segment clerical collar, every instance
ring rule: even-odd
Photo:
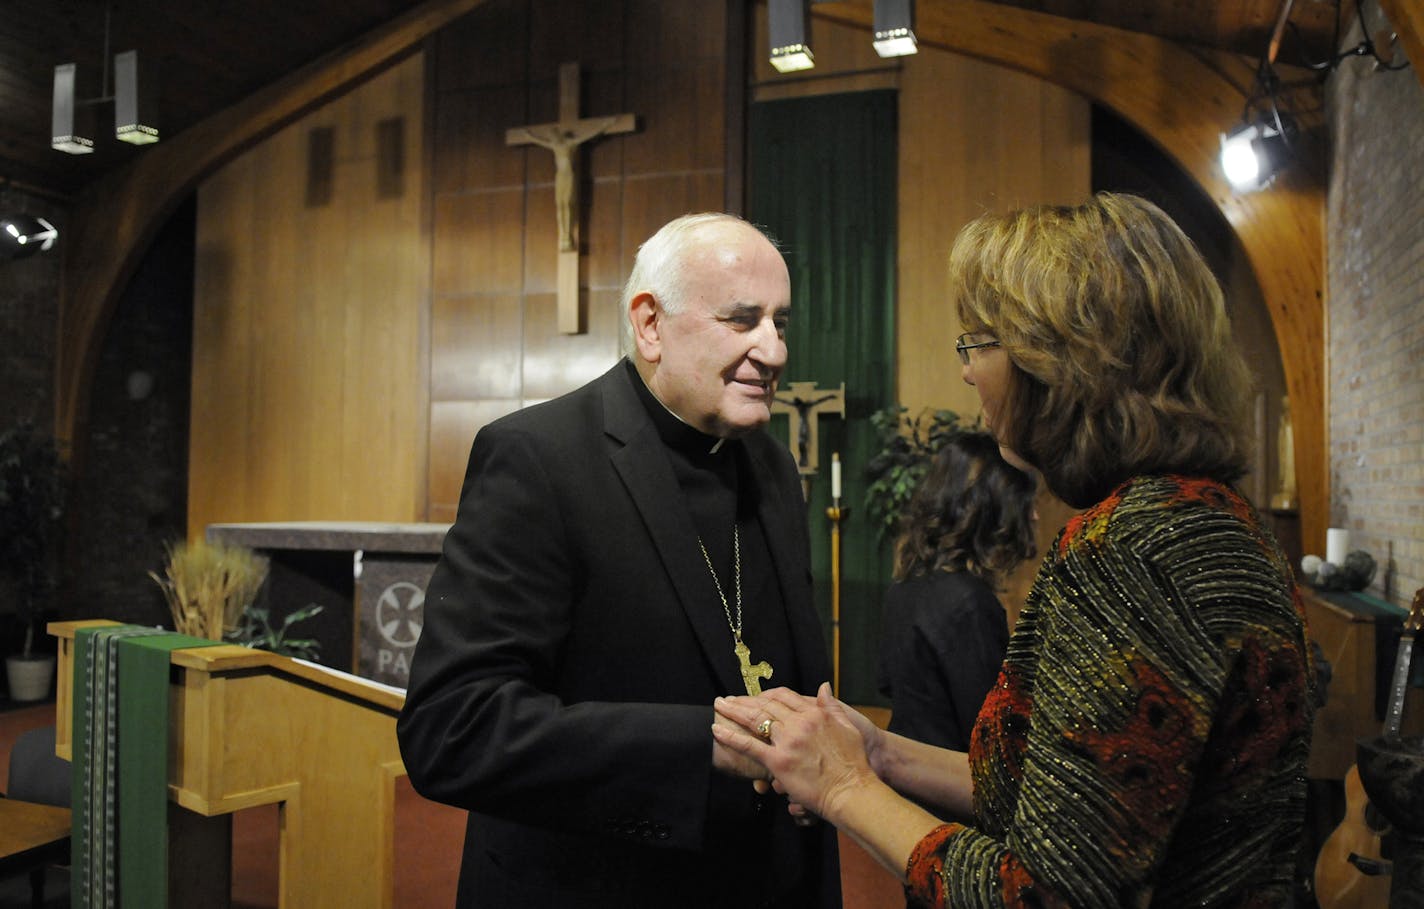
[[[719,455],[730,450],[727,439],[706,434],[687,423],[669,409],[651,390],[638,372],[630,357],[625,359],[625,364],[632,378],[634,387],[651,418],[658,433],[664,444],[687,455],[702,458]]]

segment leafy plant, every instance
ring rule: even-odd
[[[287,636],[294,624],[313,617],[321,612],[323,607],[316,603],[311,603],[287,615],[275,629],[270,620],[270,610],[264,607],[249,606],[244,612],[238,627],[227,636],[230,641],[247,647],[264,650],[286,656],[313,661],[318,658],[321,643],[315,639],[294,639]]]
[[[936,454],[953,436],[966,430],[957,413],[949,410],[926,410],[911,419],[906,407],[894,403],[871,414],[870,421],[880,443],[879,451],[868,462],[864,472],[869,482],[866,490],[865,503],[869,520],[876,528],[879,540],[893,539],[900,530],[901,515]]]
[[[66,469],[51,438],[37,431],[30,421],[22,421],[0,435],[0,576],[5,580],[17,614],[24,625],[23,657],[32,655],[35,629],[46,609],[48,598],[54,588],[54,562],[64,505]]]
[[[149,572],[164,594],[177,632],[218,641],[237,628],[241,617],[252,604],[268,572],[268,562],[247,547],[199,542],[191,544],[180,542],[169,546],[164,576]]]

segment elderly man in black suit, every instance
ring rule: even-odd
[[[701,213],[669,222],[640,248],[622,300],[631,355],[600,378],[559,399],[512,414],[481,429],[472,448],[458,515],[426,594],[424,623],[398,728],[404,763],[421,795],[470,810],[457,905],[489,907],[840,906],[834,832],[789,814],[785,801],[746,782],[759,771],[712,740],[713,698],[757,690],[763,681],[809,693],[830,676],[824,639],[812,602],[805,506],[790,452],[763,432],[785,360],[790,291],[787,267],[770,239],[735,215]]]

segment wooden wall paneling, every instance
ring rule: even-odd
[[[87,415],[89,385],[103,332],[115,303],[151,239],[179,202],[203,180],[243,149],[282,128],[336,94],[364,81],[370,74],[408,54],[428,36],[485,2],[481,0],[427,0],[379,29],[358,38],[342,50],[322,58],[152,148],[128,166],[91,186],[73,206],[65,247],[65,274],[59,306],[59,345],[56,355],[55,434],[62,447],[70,450]]]
[[[248,504],[272,520],[332,518],[344,511],[342,442],[345,397],[360,390],[345,387],[345,305],[350,288],[345,273],[353,218],[370,217],[357,206],[354,172],[361,159],[354,143],[358,133],[358,112],[348,96],[338,100],[267,141],[268,150],[280,152],[280,158],[269,160],[269,173],[263,184],[283,193],[283,199],[269,201],[280,223],[275,226],[281,253],[267,261],[275,266],[265,282],[264,321],[285,318],[289,331],[274,331],[264,343],[257,369],[274,380],[268,387],[269,398],[262,410],[261,432],[249,452],[249,469],[271,486],[266,497]],[[330,128],[335,136],[333,194],[329,203],[313,206],[302,205],[298,189],[307,183],[307,132],[317,126]],[[261,458],[260,451],[284,451],[281,461]]]
[[[923,408],[949,408],[972,420],[980,411],[976,391],[964,383],[952,343],[962,330],[948,298],[947,258],[954,236],[970,219],[989,211],[1005,211],[1024,204],[1078,202],[1089,192],[1089,106],[1080,96],[1027,75],[931,47],[923,47],[902,73],[899,117],[900,169],[897,336],[899,401],[916,414]]]
[[[622,289],[628,272],[624,265],[624,248],[621,227],[624,216],[624,181],[620,173],[595,179],[586,188],[585,235],[583,242],[586,258],[583,270],[584,286],[590,290]],[[593,326],[586,321],[592,334]]]
[[[306,178],[306,129],[294,124],[247,152],[254,164],[246,190],[259,200],[251,215],[249,238],[228,250],[236,273],[245,273],[242,283],[245,293],[234,301],[242,310],[252,336],[245,344],[248,355],[240,370],[205,389],[194,383],[193,393],[215,402],[218,419],[231,406],[246,410],[247,422],[233,452],[239,460],[233,467],[245,476],[247,495],[242,500],[225,502],[223,512],[203,513],[195,510],[190,496],[190,534],[197,535],[212,522],[254,520],[269,504],[282,509],[299,506],[307,464],[297,460],[298,451],[307,455],[299,415],[306,410],[309,391],[295,364],[315,365],[319,359],[297,341],[303,337],[318,343],[312,332],[311,296],[298,293],[293,280],[306,267],[317,273],[322,264],[312,258],[308,233],[297,226]],[[231,476],[204,477],[208,454],[190,439],[190,486],[225,484]],[[318,118],[318,125],[330,126],[328,119]]]
[[[434,205],[433,268],[433,292],[438,295],[519,292],[524,277],[521,231],[510,230],[511,224],[522,227],[526,203],[522,186],[508,188],[437,196]]]
[[[541,87],[546,82],[553,92],[553,103],[546,109],[551,115],[536,121],[545,122],[557,119],[557,70],[562,63],[578,61],[586,81],[590,73],[617,71],[630,54],[641,52],[657,41],[652,36],[662,37],[660,33],[639,31],[632,36],[636,50],[625,47],[626,2],[610,2],[588,3],[565,0],[528,0],[529,14],[534,25],[528,34],[528,76],[535,85]],[[590,96],[585,82],[583,116],[595,116],[604,112],[587,106]]]
[[[525,73],[528,50],[526,38],[532,27],[533,6],[526,0],[486,0],[478,10],[453,22],[437,34],[434,66],[438,90],[444,91],[523,83],[517,75]]]
[[[599,377],[618,359],[622,316],[618,306],[620,291],[616,289],[593,290],[585,289],[584,294],[588,310],[585,333],[577,335],[558,334],[556,296],[551,293],[526,296],[524,336],[525,360],[523,395],[526,404],[555,397]]]
[[[726,47],[734,37],[727,35],[726,3],[667,3],[656,0],[628,0],[628,25],[641,36],[658,36],[630,48],[624,63],[626,103],[622,109],[639,116],[640,130],[622,139],[625,177],[681,172],[708,172],[723,176],[726,163]],[[723,202],[720,198],[696,210],[723,210]]]
[[[518,292],[494,293],[443,294],[436,297],[432,307],[430,396],[433,401],[471,400],[482,397],[517,398],[521,395],[522,299]]]
[[[526,94],[522,85],[438,92],[434,100],[435,134],[431,168],[433,191],[438,195],[481,189],[521,186],[525,181],[526,150],[505,146],[505,133],[509,127],[527,123]],[[549,153],[539,150],[552,160]]]
[[[214,440],[200,433],[192,436],[190,462],[190,534],[215,521],[326,519],[408,521],[420,516],[424,447],[423,416],[408,402],[424,400],[427,379],[420,364],[428,262],[423,236],[420,174],[411,173],[411,191],[397,198],[377,199],[377,124],[403,112],[421,111],[424,63],[417,56],[253,148],[211,184],[233,190],[203,195],[199,222],[233,218],[248,228],[222,250],[238,293],[221,298],[235,313],[219,313],[201,299],[196,306],[199,320],[216,319],[227,328],[241,320],[245,332],[195,330],[194,399],[209,402],[211,420],[242,413],[240,435],[227,435],[216,458],[208,447]],[[335,170],[331,200],[308,206],[306,193],[311,129],[333,130]],[[244,192],[258,201],[229,213],[221,204]],[[231,368],[218,376],[203,368],[204,358],[216,355]],[[243,362],[222,353],[225,345],[237,346]],[[214,282],[200,275],[199,290]],[[242,488],[240,500],[227,491]],[[410,133],[422,134],[417,120]]]
[[[1292,402],[1303,544],[1307,550],[1323,547],[1330,483],[1327,471],[1324,374],[1323,187],[1319,174],[1284,173],[1269,190],[1234,196],[1217,164],[1220,131],[1239,120],[1247,83],[1227,76],[1208,59],[1157,37],[975,0],[944,0],[918,8],[917,31],[922,49],[930,45],[1019,69],[1076,91],[1116,111],[1154,141],[1186,171],[1216,203],[1245,248],[1272,319]],[[812,14],[868,29],[873,18],[870,0],[816,3]]]
[[[522,243],[521,258],[523,265],[523,291],[527,294],[556,293],[557,281],[558,237],[556,199],[551,170],[548,181],[529,182],[523,192],[523,234],[516,238]],[[587,269],[587,219],[581,215],[579,219],[579,245],[584,252],[580,266],[581,274]],[[586,214],[589,207],[585,180],[581,179],[580,212]],[[542,157],[552,158],[551,154],[535,148],[542,153]],[[531,173],[537,166],[538,162],[531,162]]]
[[[723,176],[720,170],[681,172],[633,177],[624,182],[623,197],[622,247],[624,251],[624,275],[631,267],[633,257],[639,245],[666,222],[685,213],[721,210]]]
[[[634,40],[625,50],[625,67],[631,71],[645,65],[653,65],[660,69],[675,69],[686,66],[711,67],[721,73],[726,45],[734,38],[726,33],[728,4],[744,0],[713,0],[709,2],[669,2],[665,0],[624,0],[627,26]]]
[[[624,170],[628,177],[661,173],[699,171],[722,173],[725,132],[721,59],[717,58],[715,68],[706,60],[697,62],[705,64],[670,68],[643,69],[644,61],[629,70],[628,99],[624,110],[638,115],[640,130],[619,139],[624,143]]]
[[[477,401],[432,401],[430,422],[428,520],[434,522],[448,522],[454,519],[472,442],[479,429],[493,420],[519,409],[522,403],[518,398],[488,398]]]
[[[238,269],[234,249],[259,239],[253,229],[258,195],[250,191],[256,172],[255,158],[240,158],[205,183],[198,193],[195,233],[195,275],[189,443],[191,452],[207,452],[203,461],[191,462],[188,495],[188,538],[201,539],[205,528],[193,521],[192,515],[232,513],[234,504],[246,499],[248,474],[243,467],[245,444],[253,402],[250,395],[233,395],[230,400],[212,395],[208,391],[246,378],[256,332],[244,302],[253,298],[248,270]]]
[[[385,482],[343,483],[343,513],[355,516],[399,515],[410,521],[424,519],[428,374],[425,334],[430,300],[430,246],[425,226],[423,158],[418,152],[424,137],[424,60],[413,57],[350,98],[361,113],[347,121],[360,126],[352,141],[358,155],[349,172],[347,243],[340,256],[343,269],[343,294],[335,302],[345,319],[342,435],[339,441],[340,477],[369,477],[373,461],[391,478]]]

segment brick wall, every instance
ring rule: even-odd
[[[162,568],[165,543],[184,538],[192,299],[193,207],[188,203],[159,234],[130,281],[113,313],[94,372],[88,422],[82,439],[76,441],[77,475],[71,478],[59,587],[46,619],[108,618],[154,625],[168,619],[162,596],[146,572]],[[0,191],[0,213],[21,212],[49,219],[60,231],[56,248],[20,260],[0,262],[0,428],[26,418],[47,432],[53,428],[58,301],[67,224],[63,207],[7,187]],[[21,632],[4,602],[0,602],[0,653],[12,652]]]
[[[58,244],[50,250],[13,261],[0,261],[0,427],[6,427],[21,419],[30,419],[39,427],[51,430],[53,418],[54,359],[62,248]],[[63,209],[54,203],[7,187],[0,191],[0,215],[26,214],[47,219],[60,231],[59,244],[64,242],[65,219]]]
[[[1424,93],[1417,70],[1424,60],[1398,71],[1381,70],[1368,57],[1345,60],[1326,85],[1327,125],[1331,150],[1327,187],[1328,391],[1329,458],[1331,477],[1330,525],[1350,529],[1352,546],[1372,553],[1380,566],[1370,592],[1405,606],[1424,581],[1424,304]],[[1370,29],[1377,34],[1385,20],[1376,2],[1364,3]],[[1353,46],[1359,36],[1358,25],[1343,46]]]

